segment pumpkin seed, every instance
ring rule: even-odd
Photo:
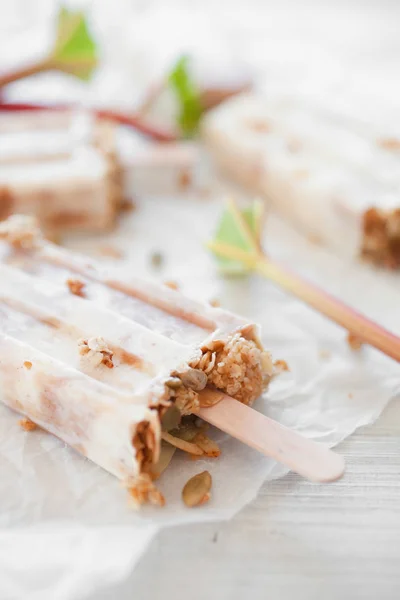
[[[185,441],[190,442],[192,441],[199,431],[199,429],[193,421],[180,425],[178,429],[171,430],[169,433],[175,437],[179,438]]]
[[[162,432],[162,439],[168,442],[172,445],[190,454],[202,455],[203,451],[195,444],[186,441],[180,438],[173,436],[169,433],[165,432]]]
[[[180,378],[176,377],[172,377],[165,381],[165,385],[171,389],[179,389],[183,384]]]
[[[222,400],[224,396],[223,392],[219,392],[219,390],[211,389],[206,389],[199,395],[200,407],[204,408],[208,407],[213,406]]]
[[[151,467],[151,475],[154,480],[158,479],[161,475],[166,469],[171,462],[172,458],[176,451],[176,447],[162,440],[160,449],[160,453],[159,458],[157,463]]]
[[[182,499],[186,506],[191,507],[197,506],[208,501],[210,497],[209,493],[212,485],[212,479],[210,473],[207,471],[203,471],[189,479],[182,490]]]
[[[207,376],[202,370],[189,367],[188,369],[181,373],[178,374],[182,382],[186,387],[190,388],[195,391],[201,391],[206,387],[207,383]]]
[[[178,408],[173,404],[165,412],[161,419],[161,426],[163,431],[169,431],[176,428],[179,424],[181,420],[181,414]]]

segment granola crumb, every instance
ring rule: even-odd
[[[38,242],[41,238],[41,234],[36,219],[25,215],[13,215],[0,224],[0,239],[4,239],[17,249],[31,249],[37,246]]]
[[[282,359],[281,359],[274,361],[274,366],[275,370],[279,373],[286,371],[290,371],[290,369],[286,361]]]
[[[165,505],[165,499],[163,495],[154,484],[149,474],[142,474],[137,477],[133,483],[127,484],[128,491],[133,505],[135,508],[139,508],[142,504],[149,503],[161,507]]]
[[[179,286],[177,282],[170,280],[166,281],[165,280],[164,285],[165,285],[171,289],[176,290],[180,289],[179,288]]]
[[[151,265],[155,268],[160,268],[162,265],[164,261],[164,257],[162,253],[158,251],[155,251],[151,254],[150,259]]]
[[[349,332],[347,336],[347,342],[350,348],[354,351],[359,351],[363,345],[363,343],[361,339],[353,333]]]
[[[84,291],[85,285],[86,284],[78,279],[68,279],[67,281],[67,285],[71,293],[80,297],[86,297],[86,295]]]
[[[191,185],[192,181],[192,176],[189,170],[185,169],[181,171],[180,171],[178,179],[178,185],[180,189],[184,190],[188,188]]]
[[[394,151],[399,151],[400,149],[400,140],[395,138],[383,138],[378,140],[378,145],[383,148],[387,150]]]
[[[131,198],[122,198],[119,204],[119,208],[120,212],[130,212],[134,210],[136,210],[137,206],[136,202]]]
[[[216,307],[217,307],[217,308],[221,306],[221,304],[219,300],[217,299],[211,299],[209,303],[211,306]]]
[[[220,456],[221,450],[217,443],[203,433],[199,431],[196,435],[192,442],[196,444],[204,452],[205,456],[212,458],[216,458]]]
[[[78,346],[80,355],[88,360],[93,367],[97,367],[102,364],[111,369],[114,367],[113,360],[113,352],[107,345],[104,339],[100,337],[93,337],[95,338],[83,339],[78,342]]]
[[[386,211],[373,208],[368,209],[364,214],[363,219],[363,236],[361,250],[361,257],[369,261],[378,266],[383,266],[389,269],[398,269],[400,266],[400,209]]]
[[[27,418],[25,418],[20,420],[19,419],[19,424],[24,431],[30,432],[35,430],[39,427],[34,422]]]
[[[135,457],[139,465],[139,468],[142,473],[148,473],[156,457],[156,439],[154,431],[149,421],[142,421],[137,424],[135,433],[132,439],[132,444],[135,450]]]
[[[32,368],[32,363],[29,361],[25,361],[23,364],[24,367],[29,370]]]

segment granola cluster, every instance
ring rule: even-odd
[[[19,249],[30,249],[36,247],[42,236],[36,220],[32,217],[21,215],[13,215],[5,221],[0,223],[0,238],[6,241],[16,248]]]
[[[148,472],[156,457],[156,440],[154,432],[149,421],[141,421],[137,426],[132,440],[132,444],[136,451],[135,456],[141,472]]]
[[[261,394],[273,375],[273,366],[270,355],[258,347],[254,341],[244,338],[240,333],[236,333],[226,341],[220,340],[214,340],[202,348],[203,353],[201,358],[190,366],[200,369],[207,375],[208,385],[212,385],[245,404],[250,404]]]
[[[375,208],[371,208],[364,214],[363,223],[363,236],[361,252],[362,257],[377,265],[392,269],[396,269],[400,267],[400,209],[389,211],[379,210]]]
[[[213,340],[203,346],[201,356],[194,360],[190,365],[172,372],[170,376],[165,382],[165,396],[154,407],[158,410],[162,431],[162,443],[159,457],[154,463],[155,451],[155,436],[148,421],[139,423],[133,439],[133,444],[139,465],[140,475],[128,489],[136,505],[148,502],[162,506],[166,501],[154,485],[153,479],[160,476],[167,466],[176,450],[184,452],[194,460],[204,457],[215,458],[220,455],[220,449],[214,440],[205,435],[205,424],[192,414],[200,405],[200,392],[207,387],[218,389],[246,404],[251,404],[262,392],[279,366],[284,370],[288,368],[283,361],[274,368],[270,355],[261,348],[261,344],[246,338],[250,333],[243,330],[225,339]],[[197,499],[197,478],[191,499],[191,486],[185,488],[184,501],[187,506],[196,506],[208,500],[207,489]],[[215,394],[210,394],[212,404],[216,398]],[[207,405],[207,392],[205,398]]]
[[[137,477],[134,482],[128,485],[128,490],[135,508],[137,508],[146,503],[150,503],[157,506],[164,506],[165,502],[164,496],[162,494],[157,488],[148,474],[144,473]]]
[[[109,368],[113,368],[113,352],[107,345],[105,341],[102,337],[95,337],[87,339],[82,339],[78,342],[79,352],[82,357],[93,367],[97,367],[102,364]]]

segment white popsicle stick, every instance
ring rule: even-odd
[[[213,390],[207,389],[200,393],[202,400],[209,400],[217,395],[220,399],[215,405],[205,408],[201,408],[195,413],[201,418],[251,447],[285,465],[295,472],[311,481],[324,483],[337,480],[344,474],[345,464],[343,457],[335,453],[325,446],[309,439],[271,419],[225,394]]]

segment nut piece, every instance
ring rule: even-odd
[[[24,367],[28,370],[30,370],[32,367],[32,363],[29,361],[25,361],[23,364]]]
[[[212,307],[216,307],[217,308],[221,306],[221,304],[219,300],[217,299],[211,299],[209,302],[209,303]]]
[[[28,432],[36,430],[39,427],[34,422],[27,418],[26,418],[19,420],[19,426],[20,424],[21,428]]]
[[[182,497],[183,501],[187,507],[194,507],[203,504],[209,500],[210,496],[210,491],[212,483],[212,479],[210,473],[207,471],[203,471],[187,481],[182,491]]]
[[[161,435],[162,439],[177,448],[190,454],[197,455],[199,456],[204,454],[203,450],[195,444],[184,440],[184,439],[174,436],[169,433],[164,431]]]
[[[290,371],[290,369],[286,361],[282,359],[279,359],[274,362],[274,364],[275,374],[279,374],[286,371]]]
[[[78,342],[79,354],[87,359],[93,367],[97,367],[101,364],[103,364],[109,368],[113,368],[113,352],[107,345],[105,341],[102,337],[95,337],[87,340],[83,339]]]
[[[71,293],[73,294],[81,297],[85,297],[84,289],[86,284],[78,279],[68,279],[67,282],[68,287]]]
[[[353,351],[359,351],[361,348],[363,344],[362,340],[357,336],[351,332],[349,332],[347,338],[347,340],[348,344]]]
[[[182,380],[177,377],[172,377],[165,381],[165,385],[169,388],[175,390],[179,388],[183,385]]]
[[[186,371],[180,372],[175,372],[172,374],[179,377],[182,382],[185,386],[194,390],[195,391],[201,391],[206,387],[207,383],[207,377],[206,373],[199,369],[188,367]]]
[[[200,431],[193,440],[193,443],[197,444],[203,451],[206,456],[214,458],[220,456],[221,452],[219,447],[216,442]]]
[[[150,471],[151,478],[154,480],[158,479],[161,475],[166,469],[170,463],[176,451],[176,447],[162,440],[161,444],[160,453],[157,463],[152,465]]]

